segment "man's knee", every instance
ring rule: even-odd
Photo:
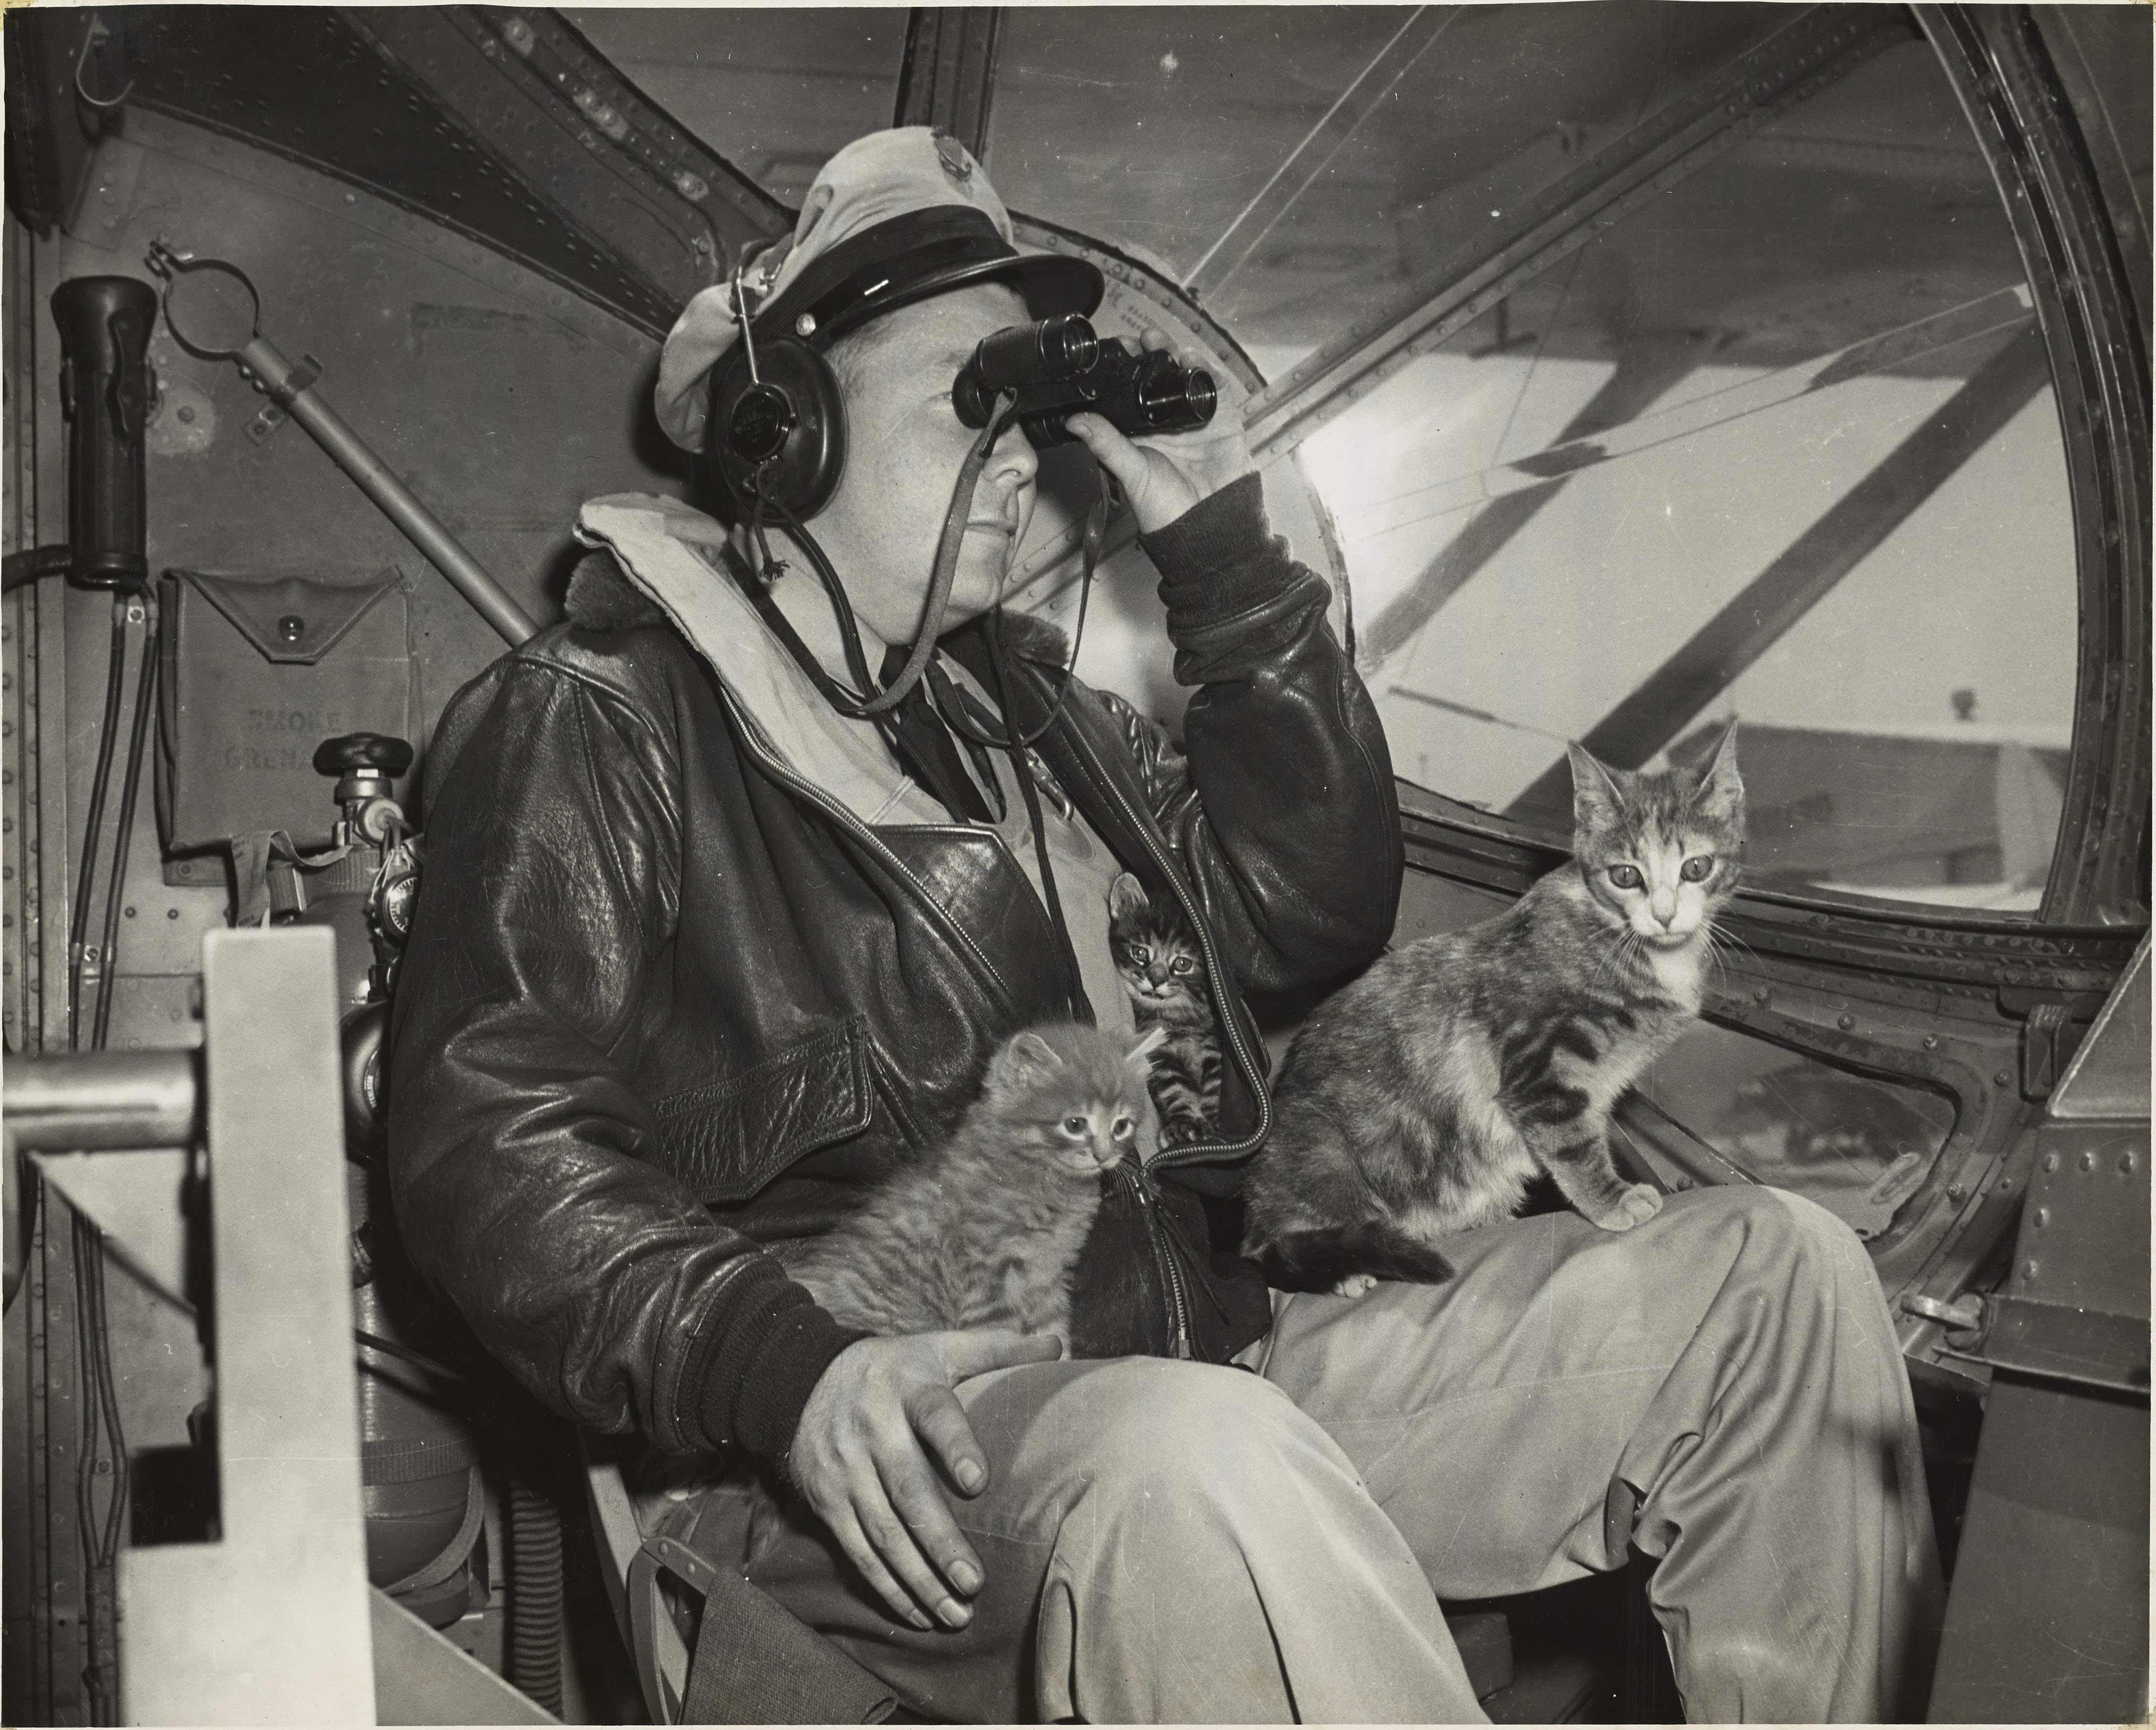
[[[1154,1359],[1128,1359],[1103,1367],[1099,1381],[1084,1390],[1092,1435],[1089,1461],[1098,1490],[1158,1494],[1164,1489],[1188,1502],[1218,1502],[1226,1498],[1263,1498],[1268,1486],[1317,1471],[1349,1470],[1328,1437],[1277,1386],[1240,1369]]]
[[[1792,1280],[1804,1286],[1830,1286],[1853,1274],[1869,1280],[1871,1263],[1861,1241],[1845,1221],[1799,1193],[1761,1185],[1730,1185],[1687,1193],[1671,1211],[1673,1223],[1686,1219],[1707,1230],[1734,1230],[1741,1235],[1744,1261],[1763,1268],[1772,1265],[1785,1268]]]

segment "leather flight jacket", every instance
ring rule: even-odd
[[[426,880],[396,991],[388,1077],[391,1168],[398,1227],[410,1255],[498,1358],[552,1409],[602,1431],[638,1430],[671,1450],[732,1445],[783,1456],[814,1383],[851,1338],[758,1245],[825,1229],[881,1178],[947,1134],[975,1095],[989,1054],[1018,1029],[1068,1014],[1066,979],[1049,915],[1001,836],[975,824],[868,822],[783,762],[737,693],[602,553],[592,556],[572,586],[570,619],[501,658],[453,700],[436,732],[429,771]],[[1269,1127],[1263,1047],[1244,997],[1309,989],[1368,963],[1392,931],[1403,866],[1393,775],[1376,711],[1326,620],[1330,590],[1270,536],[1255,475],[1226,488],[1142,543],[1160,572],[1178,681],[1194,687],[1181,748],[1127,706],[1075,682],[1037,751],[1048,776],[1149,893],[1175,895],[1199,932],[1224,1034],[1220,1133],[1113,1180],[1075,1276],[1074,1346],[1082,1356],[1144,1353],[1224,1361],[1268,1325],[1264,1281],[1239,1255],[1239,1170]],[[1029,731],[1047,716],[1062,675],[1057,644],[1024,636],[1011,659],[1017,722]],[[985,644],[969,626],[944,646],[986,684]]]

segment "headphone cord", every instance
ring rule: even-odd
[[[848,718],[876,720],[897,706],[920,680],[933,654],[947,607],[974,493],[991,449],[1015,416],[1015,394],[1005,393],[963,463],[944,521],[919,632],[898,676],[880,690],[868,673],[855,617],[843,584],[813,535],[782,503],[762,490],[760,470],[749,488],[753,503],[750,526],[763,561],[762,587],[767,588],[779,569],[762,533],[762,511],[772,510],[808,556],[833,605],[849,671],[868,696],[848,690],[829,676],[790,627],[778,634],[826,699]],[[774,603],[765,616],[779,613]]]
[[[1065,975],[1070,1008],[1075,1020],[1096,1025],[1096,1017],[1086,991],[1055,878],[1038,791],[1024,756],[1024,748],[1012,740],[1000,745],[1009,752],[1014,775],[1017,779],[1034,840],[1043,897],[1056,939]],[[999,608],[986,615],[985,628],[990,665],[997,689],[997,698],[1014,732],[1017,723],[1008,720],[1012,712],[1012,678],[1001,639]]]
[[[895,707],[921,680],[934,652],[955,579],[956,567],[978,480],[992,449],[1016,416],[1016,393],[1006,392],[998,398],[996,412],[991,414],[962,465],[943,526],[929,590],[916,635],[899,675],[877,696],[862,706],[862,715],[871,717]]]
[[[808,558],[832,607],[848,671],[857,688],[850,690],[828,677],[813,656],[788,625],[780,634],[790,649],[834,706],[850,718],[863,718],[868,712],[865,706],[877,687],[869,671],[849,595],[817,540],[807,527],[775,499],[767,499],[758,486],[755,493],[757,508],[750,526],[760,549],[766,574],[760,598],[767,601],[768,590],[783,565],[771,556],[761,516],[767,503]],[[767,611],[783,618],[774,603]]]
[[[1073,679],[1088,616],[1091,592],[1114,497],[1112,481],[1103,474],[1103,491],[1087,513],[1081,546],[1081,590],[1080,608],[1067,664],[1060,670],[1054,699],[1042,721],[1032,731],[1020,733],[1016,718],[1005,702],[1003,732],[991,732],[986,720],[968,714],[963,698],[951,701],[948,686],[932,680],[929,688],[939,713],[953,731],[976,746],[1014,752],[1029,749],[1049,733],[1060,714]],[[992,614],[991,642],[1000,644],[1001,605]]]

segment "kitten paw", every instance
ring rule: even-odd
[[[1334,1284],[1332,1289],[1332,1294],[1345,1297],[1356,1297],[1363,1295],[1373,1288],[1378,1282],[1376,1276],[1367,1273],[1347,1275]]]
[[[1626,1231],[1655,1217],[1661,1211],[1664,1199],[1653,1186],[1641,1183],[1627,1188],[1615,1209],[1594,1222],[1603,1229],[1613,1232]]]

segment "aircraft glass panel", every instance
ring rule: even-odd
[[[1559,178],[1668,95],[1711,73],[1790,17],[1779,6],[1667,7],[1621,1],[1584,12],[1576,7],[1012,8],[1006,15],[987,157],[998,184],[1013,206],[1116,243],[1191,290],[1228,326],[1270,379],[1356,322],[1407,302],[1472,256],[1494,218]]]
[[[2056,836],[2076,686],[2077,603],[2070,500],[2056,414],[2015,247],[1984,163],[1928,45],[1914,40],[1887,50],[1658,197],[1376,389],[1299,446],[1339,528],[1355,591],[1359,651],[1403,778],[1562,835],[1570,828],[1566,738],[1630,767],[1702,747],[1734,715],[1751,804],[1750,880],[1771,888],[1823,887],[1963,908],[2030,912],[2038,906]]]
[[[891,124],[910,13],[902,8],[563,8],[562,15],[623,73],[685,127],[773,195],[798,208],[818,169],[838,148],[857,136]]]
[[[1920,1189],[1954,1127],[1955,1108],[1947,1099],[1913,1088],[1853,1072],[1703,1023],[1690,1031],[1643,1077],[1611,1129],[1614,1149],[1675,1187],[1751,1181],[1803,1194],[1841,1219],[1863,1240],[1886,1233],[1898,1209]]]

